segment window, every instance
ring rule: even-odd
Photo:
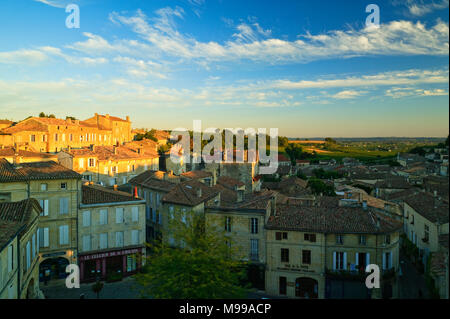
[[[88,166],[91,167],[95,167],[95,159],[93,158],[89,158],[88,162]]]
[[[116,223],[122,223],[124,222],[124,218],[123,214],[124,210],[123,208],[116,208]]]
[[[14,268],[14,245],[12,244],[8,246],[7,259],[8,273],[12,271]]]
[[[90,226],[91,222],[91,215],[90,211],[84,211],[82,214],[82,218],[83,224],[82,222],[83,227],[87,227]]]
[[[44,183],[40,185],[41,192],[42,191],[47,191],[48,189],[48,184],[47,184]]]
[[[414,215],[411,215],[412,219],[411,224],[414,225]]]
[[[137,207],[132,207],[132,222],[138,222],[139,216],[139,208]]]
[[[30,135],[30,142],[35,142],[36,140],[36,136],[34,135]]]
[[[279,294],[282,295],[286,295],[287,287],[287,282],[286,277],[279,277]]]
[[[387,234],[384,239],[385,239],[385,244],[390,244],[391,242],[390,236],[391,235]]]
[[[137,245],[139,242],[139,230],[132,230],[131,233],[131,239],[132,245]]]
[[[309,250],[302,250],[302,263],[305,264],[311,264],[311,251]]]
[[[258,247],[259,245],[258,239],[251,239],[251,252],[250,259],[254,261],[258,261],[259,259],[258,255],[259,251]]]
[[[387,270],[392,268],[392,253],[390,252],[385,252],[387,253],[383,253],[383,270]]]
[[[108,224],[108,213],[107,209],[103,209],[101,210],[100,211],[100,222],[99,220],[100,225],[104,225]]]
[[[49,200],[40,200],[39,203],[40,201],[40,206],[41,206],[43,210],[41,214],[41,216],[48,216],[49,212]]]
[[[57,132],[54,136],[55,141],[58,141],[58,135]]]
[[[362,245],[366,245],[367,240],[366,235],[360,235],[359,238],[359,244]]]
[[[258,234],[258,219],[256,218],[251,218],[250,223],[251,221],[251,233],[254,234]]]
[[[336,235],[336,243],[339,244],[343,244],[344,240],[343,235]]]
[[[229,216],[225,217],[225,231],[227,232],[231,232],[231,217],[227,217]]]
[[[26,270],[30,269],[31,265],[31,250],[30,243],[29,240],[26,244]]]
[[[289,249],[281,248],[281,262],[289,262]]]
[[[116,237],[116,247],[123,247],[124,243],[124,233],[122,232],[117,232],[115,233]]]
[[[87,251],[91,250],[91,239],[90,235],[84,235],[82,240],[83,246],[83,251]]]
[[[428,225],[424,225],[424,236],[423,241],[425,242],[429,242],[429,227]]]
[[[316,234],[304,234],[304,240],[307,241],[312,242],[316,242]]]
[[[68,214],[69,210],[69,198],[63,197],[65,198],[60,198],[60,214]]]
[[[108,233],[101,233],[100,236],[100,249],[104,249],[108,248]]]
[[[38,243],[39,241],[39,247],[49,247],[49,228],[43,228],[39,229],[39,238]]]
[[[275,237],[276,237],[275,239],[277,240],[288,239],[288,233],[286,232],[276,232]]]
[[[68,245],[69,243],[69,226],[67,225],[61,225],[63,226],[59,226],[59,244],[62,245]]]
[[[84,159],[79,159],[78,164],[79,162],[79,168],[84,168]]]
[[[347,253],[345,252],[333,252],[333,270],[345,270],[347,265]]]
[[[67,183],[61,183],[60,187],[62,188],[60,189],[67,189]]]

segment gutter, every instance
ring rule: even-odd
[[[80,203],[79,207],[82,208],[90,208],[101,207],[110,206],[127,205],[144,204],[147,202],[144,200],[141,200],[137,201],[133,201],[119,202],[115,202],[92,204],[84,204]]]

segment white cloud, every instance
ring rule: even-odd
[[[425,15],[432,12],[436,10],[441,10],[449,7],[449,0],[427,1],[426,2],[422,0],[419,1],[415,0],[407,0],[406,3],[407,8],[409,13],[410,14],[417,17]]]
[[[336,99],[353,99],[362,95],[364,93],[352,90],[343,90],[345,91],[341,91],[333,95],[332,97]]]
[[[47,60],[48,56],[43,52],[39,50],[29,50],[24,49],[20,50],[3,52],[0,52],[0,63],[9,64],[37,64]]]
[[[64,8],[69,4],[78,2],[78,0],[33,0],[33,1],[42,3],[53,7],[60,8]]]
[[[348,58],[357,56],[378,55],[448,55],[449,46],[448,41],[448,23],[438,21],[432,26],[427,26],[421,22],[399,21],[393,21],[383,25],[379,28],[365,28],[358,30],[336,30],[325,33],[313,35],[308,33],[299,36],[297,40],[291,41],[279,39],[272,37],[270,29],[265,29],[255,22],[251,24],[241,23],[236,26],[236,31],[230,40],[220,43],[214,41],[202,42],[191,36],[185,35],[178,31],[174,18],[182,19],[185,13],[180,7],[174,9],[166,8],[158,10],[155,17],[149,18],[139,9],[135,15],[126,16],[116,13],[110,14],[110,20],[129,27],[150,45],[164,54],[183,59],[193,59],[211,61],[251,60],[256,61],[262,61],[274,64],[281,63],[303,63],[315,60],[335,58]]]
[[[443,89],[419,89],[412,87],[397,87],[390,89],[386,90],[385,95],[393,98],[396,99],[407,97],[414,97],[421,96],[425,97],[430,96],[446,96],[448,95],[448,91]]]

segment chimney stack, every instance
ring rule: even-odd
[[[138,191],[137,187],[134,187],[134,198],[138,198]]]
[[[114,191],[117,191],[118,190],[118,186],[116,183],[113,187]]]
[[[201,198],[202,196],[202,190],[203,189],[199,188],[197,190],[197,197]]]

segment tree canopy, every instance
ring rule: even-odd
[[[152,252],[148,259],[143,273],[137,276],[138,283],[143,287],[141,293],[143,297],[174,299],[198,299],[209,298],[213,299],[236,298],[244,298],[248,290],[241,284],[245,277],[245,264],[239,261],[239,248],[233,243],[233,239],[229,237],[222,231],[211,225],[205,225],[204,217],[187,212],[183,217],[171,219],[169,227],[172,247],[166,240],[152,246]]]

